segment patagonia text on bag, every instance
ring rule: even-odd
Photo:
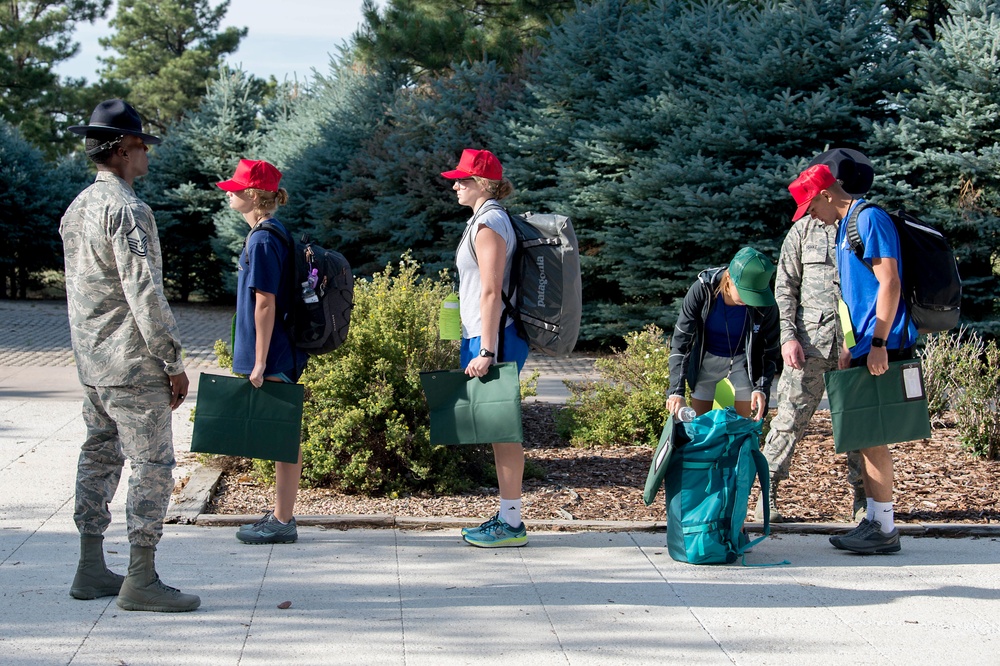
[[[295,346],[313,355],[320,355],[334,350],[346,341],[349,329],[350,317],[353,306],[353,277],[351,268],[345,257],[337,252],[325,249],[310,241],[306,235],[297,243],[268,221],[262,221],[254,229],[251,234],[262,228],[278,237],[293,254],[286,283],[292,306],[288,319],[284,323]]]
[[[735,562],[751,547],[766,538],[770,534],[769,514],[766,503],[762,536],[751,541],[744,530],[749,496],[755,477],[759,482],[763,496],[767,497],[769,478],[768,463],[758,447],[762,423],[739,416],[732,407],[721,410],[713,410],[677,428],[678,432],[661,438],[661,445],[673,440],[668,460],[659,462],[665,485],[667,512],[667,548],[672,559],[693,564],[718,564]],[[668,419],[667,427],[673,428],[673,419]]]
[[[940,231],[901,209],[893,212],[886,211],[893,222],[900,240],[902,271],[902,293],[908,307],[909,315],[920,333],[944,332],[953,328],[959,323],[962,291],[962,285],[954,253],[948,241]],[[877,206],[865,203],[856,206],[849,219],[846,234],[854,254],[867,269],[874,270],[864,259],[864,246],[857,229],[858,216],[864,209]]]
[[[519,332],[534,350],[550,355],[566,355],[573,351],[579,334],[582,310],[582,286],[578,243],[570,219],[563,215],[526,213],[522,216],[512,214],[503,207],[497,206],[508,215],[518,243],[513,259],[508,293],[503,293],[504,311],[501,322],[506,321],[507,316],[512,317]],[[469,233],[472,254],[475,258],[475,246]],[[502,350],[503,325],[498,346]],[[495,206],[482,206],[479,213]]]

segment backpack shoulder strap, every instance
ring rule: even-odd
[[[874,273],[872,266],[864,260],[864,255],[865,247],[857,229],[857,222],[861,212],[870,207],[878,208],[877,206],[866,202],[856,206],[849,217],[846,232],[846,237],[854,254],[862,264],[870,271]]]
[[[286,249],[290,249],[294,244],[287,231],[283,232],[279,227],[269,220],[263,220],[253,227],[248,237],[260,230],[268,231],[280,240],[285,245]]]

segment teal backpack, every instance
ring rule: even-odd
[[[743,529],[751,487],[756,477],[759,481],[763,498],[768,496],[769,466],[758,446],[763,423],[740,417],[731,406],[723,410],[713,410],[687,423],[674,424],[672,416],[668,420],[652,462],[644,494],[645,505],[651,504],[661,484],[665,484],[667,513],[667,549],[673,560],[695,564],[718,564],[734,562],[770,534],[769,511],[765,501],[763,535],[751,541]]]

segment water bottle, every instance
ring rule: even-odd
[[[678,422],[690,422],[696,417],[696,413],[694,409],[689,406],[685,406],[678,411],[677,418]]]
[[[461,322],[458,295],[453,292],[446,297],[442,303],[439,315],[439,332],[441,340],[457,340],[461,339]]]
[[[318,303],[318,297],[308,280],[301,283],[302,289],[302,301],[305,303]]]

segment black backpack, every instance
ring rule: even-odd
[[[902,293],[908,307],[910,317],[921,334],[948,331],[959,324],[962,286],[954,253],[948,241],[940,231],[901,209],[893,212],[885,211],[893,221],[900,240],[902,269]],[[857,230],[857,219],[862,210],[878,205],[863,203],[855,207],[848,221],[846,236],[856,257],[871,271],[872,267],[863,259],[865,249]]]
[[[312,355],[319,355],[332,351],[342,345],[347,339],[353,302],[353,277],[350,265],[344,256],[337,252],[325,249],[311,242],[306,234],[296,243],[278,227],[269,221],[261,221],[251,233],[261,229],[273,233],[293,255],[293,261],[286,262],[288,275],[284,281],[292,307],[284,323],[294,345]],[[309,288],[310,275],[315,275],[315,287]]]
[[[517,242],[512,262],[508,293],[502,293],[504,306],[500,322],[505,322],[508,316],[512,318],[519,333],[534,350],[550,355],[566,355],[573,351],[578,337],[582,312],[582,285],[578,244],[570,219],[563,215],[526,213],[522,216],[513,214],[500,205],[483,206],[477,215],[493,207],[503,210],[510,220]],[[504,326],[500,326],[498,349],[503,349]],[[468,230],[474,226],[474,221],[467,229],[471,251],[475,258],[475,247]]]

